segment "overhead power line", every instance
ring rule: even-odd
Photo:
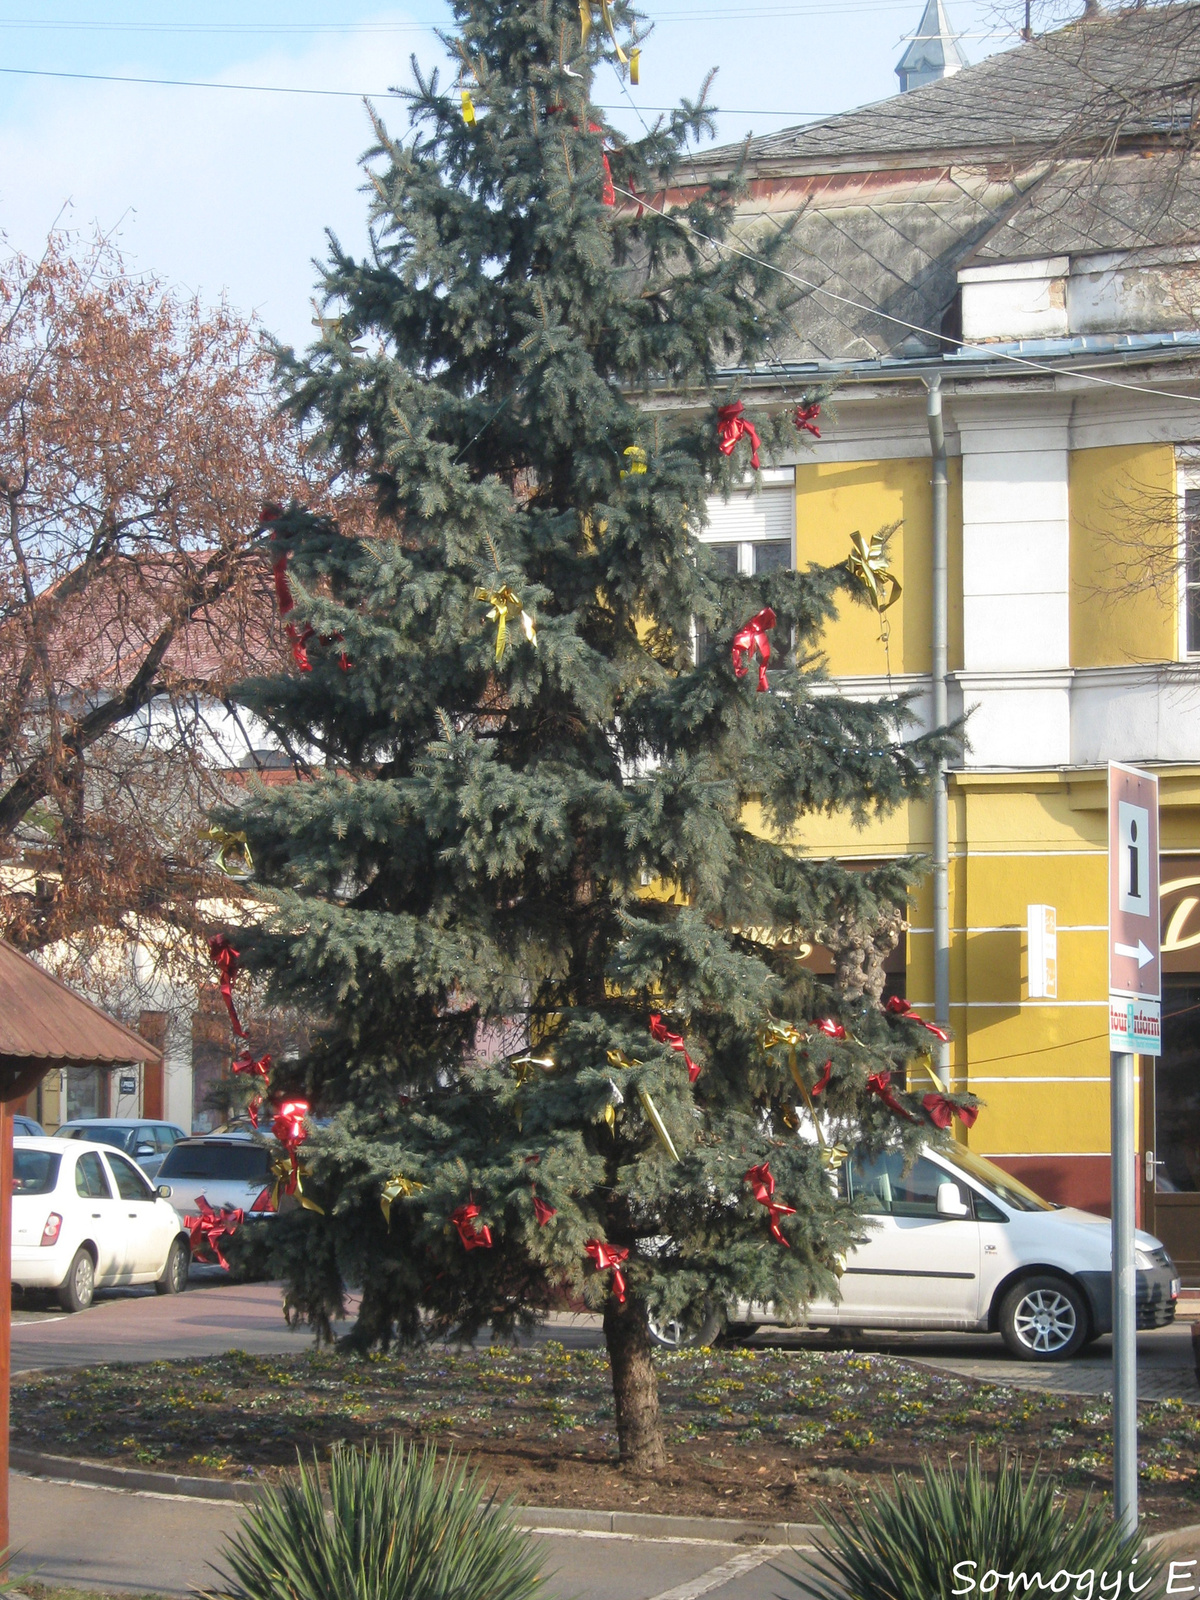
[[[385,98],[398,92],[395,88],[372,90],[356,90],[284,85],[249,84],[208,80],[183,80],[136,75],[100,74],[47,69],[31,69],[0,66],[0,74],[30,77],[46,77],[67,80],[249,92],[348,98]],[[767,110],[760,108],[733,108],[717,107],[717,114],[791,117],[796,119],[828,117],[839,113],[829,111]],[[648,105],[640,109],[658,113],[679,109],[676,105]],[[609,111],[626,109],[616,105],[598,105],[597,109]]]

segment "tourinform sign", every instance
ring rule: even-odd
[[[1161,968],[1159,890],[1159,824],[1158,781],[1154,775],[1116,763],[1109,763],[1109,900],[1110,1048],[1116,1053],[1161,1055]]]

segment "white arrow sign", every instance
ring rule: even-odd
[[[1137,947],[1120,943],[1115,943],[1113,948],[1116,955],[1136,959],[1138,963],[1139,970],[1155,958],[1153,952],[1145,945],[1144,941],[1139,940]]]

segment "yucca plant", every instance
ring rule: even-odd
[[[432,1446],[418,1452],[398,1442],[391,1448],[360,1450],[335,1446],[330,1463],[326,1501],[318,1465],[300,1463],[297,1478],[269,1491],[251,1508],[239,1533],[228,1540],[223,1569],[216,1568],[222,1587],[208,1592],[205,1600],[531,1600],[543,1591],[542,1560],[535,1546],[506,1516],[507,1505],[496,1506],[476,1475],[451,1454],[440,1463]]]
[[[819,1540],[825,1571],[795,1579],[800,1588],[821,1600],[976,1600],[983,1594],[998,1597],[1056,1594],[1079,1600],[1128,1595],[1130,1575],[1143,1600],[1159,1595],[1161,1565],[1139,1533],[1123,1537],[1109,1510],[1088,1498],[1072,1513],[1054,1480],[1034,1467],[1024,1474],[1020,1458],[1002,1454],[994,1474],[986,1474],[973,1450],[960,1473],[951,1465],[942,1470],[924,1461],[921,1479],[893,1474],[893,1492],[873,1493],[868,1507],[821,1518],[825,1537]]]

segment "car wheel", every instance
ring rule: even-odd
[[[716,1340],[722,1328],[723,1318],[720,1312],[708,1312],[697,1329],[690,1329],[677,1319],[658,1320],[653,1317],[648,1317],[648,1330],[653,1343],[664,1349],[676,1350],[698,1346],[711,1346]]]
[[[1008,1349],[1018,1360],[1047,1361],[1067,1359],[1079,1350],[1087,1339],[1089,1322],[1087,1309],[1082,1293],[1069,1281],[1048,1275],[1029,1277],[1017,1283],[1005,1296],[999,1311],[999,1328]]]
[[[187,1243],[180,1237],[176,1237],[171,1246],[162,1273],[155,1283],[156,1292],[160,1294],[177,1294],[182,1292],[188,1287],[190,1260],[190,1253]]]
[[[73,1258],[65,1278],[57,1293],[58,1304],[67,1312],[77,1312],[88,1308],[94,1299],[95,1283],[95,1266],[91,1255],[85,1247],[80,1247]]]

